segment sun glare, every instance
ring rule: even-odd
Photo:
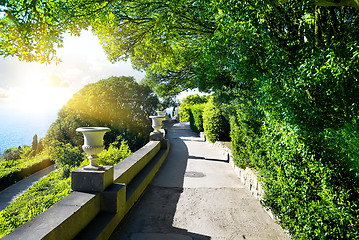
[[[54,75],[44,75],[43,73],[39,73],[28,77],[21,86],[11,91],[11,104],[19,111],[27,112],[31,114],[43,114],[52,109],[60,109],[68,100],[71,96],[71,93],[69,89],[69,85],[67,82],[63,82],[60,78]]]

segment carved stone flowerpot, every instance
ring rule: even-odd
[[[162,121],[166,118],[163,116],[150,116],[150,117],[152,120],[152,126],[155,131],[153,132],[159,132],[159,131],[162,127]]]
[[[156,111],[157,116],[165,117],[165,112],[163,111]]]
[[[98,165],[97,162],[98,156],[96,156],[104,150],[103,139],[104,136],[106,132],[111,131],[109,128],[103,127],[80,127],[82,128],[77,128],[76,131],[82,133],[84,137],[84,144],[82,147],[85,152],[89,155],[90,163],[91,164],[83,168],[86,170],[100,170],[104,167]]]

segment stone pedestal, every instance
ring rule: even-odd
[[[84,170],[85,166],[72,171],[71,176],[72,181],[71,182],[71,186],[72,190],[77,191],[90,193],[99,192],[103,192],[107,187],[113,183],[114,171],[112,166],[105,166],[100,170]]]
[[[151,132],[150,135],[150,141],[162,141],[164,138],[164,131],[153,131],[155,132]]]

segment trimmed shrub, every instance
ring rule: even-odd
[[[281,220],[281,224],[288,230],[294,239],[356,239],[359,234],[359,202],[358,193],[353,186],[343,174],[345,164],[337,164],[341,161],[330,161],[329,157],[323,158],[310,149],[300,136],[298,129],[285,122],[279,122],[272,119],[268,119],[262,128],[263,132],[261,139],[261,143],[265,148],[266,152],[266,156],[260,159],[258,166],[259,166],[265,192],[264,201]]]
[[[224,115],[219,108],[213,103],[213,99],[211,98],[206,105],[204,109],[203,116],[203,126],[206,137],[210,142],[222,141],[226,141],[230,140],[230,128],[228,120],[226,119]]]
[[[264,116],[260,111],[247,102],[247,104],[237,104],[231,107],[234,109],[232,115],[228,118],[230,118],[230,131],[233,159],[236,165],[242,168],[250,167],[252,168],[256,168],[256,163],[263,153],[261,146],[260,147],[261,128]]]
[[[189,116],[190,126],[192,130],[193,131],[197,133],[201,132],[204,130],[203,127],[203,113],[205,105],[206,104],[198,104],[191,106],[189,110]]]
[[[190,106],[186,105],[181,105],[179,109],[179,112],[180,122],[189,122],[190,120]]]
[[[191,108],[193,105],[205,103],[208,101],[208,96],[200,96],[197,94],[193,95],[188,96],[182,100],[182,102],[179,107],[179,112],[180,122],[189,122],[190,120],[190,114]]]

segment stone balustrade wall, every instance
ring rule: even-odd
[[[165,140],[161,141],[151,141],[143,147],[113,167],[113,182],[104,191],[91,193],[87,192],[74,191],[68,196],[58,202],[53,206],[47,210],[21,226],[2,238],[3,240],[16,239],[36,240],[43,239],[59,240],[66,239],[108,239],[116,227],[142,194],[157,172],[167,156],[170,146],[168,141]]]

